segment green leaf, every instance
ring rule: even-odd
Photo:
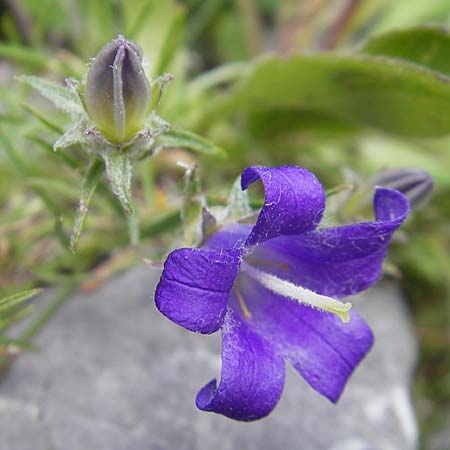
[[[184,185],[183,198],[181,212],[181,217],[183,225],[183,244],[187,246],[197,246],[202,240],[201,232],[202,216],[202,210],[205,203],[205,199],[201,192],[200,180],[198,175],[197,168],[195,164],[185,166]]]
[[[241,180],[239,176],[233,184],[229,197],[228,201],[227,212],[227,217],[232,223],[249,216],[254,212],[250,205],[248,190],[242,190],[241,185]]]
[[[47,53],[41,50],[20,45],[2,42],[0,45],[0,58],[7,58],[19,63],[32,66],[41,69],[48,69],[52,64],[55,65],[55,60],[52,60]]]
[[[100,177],[103,172],[103,164],[101,160],[96,157],[91,163],[83,180],[78,210],[76,215],[70,240],[70,248],[73,253],[76,253],[76,248],[84,226],[91,200],[99,181]]]
[[[275,110],[251,111],[248,118],[248,128],[252,135],[262,141],[273,140],[277,140],[284,143],[286,139],[292,139],[292,136],[297,136],[303,141],[312,135],[325,139],[334,139],[354,133],[359,130],[357,126],[350,124],[346,121],[323,113],[306,109],[273,109]]]
[[[158,64],[157,63],[155,74],[161,74],[165,72],[169,69],[179,47],[184,29],[185,17],[185,9],[178,5],[177,6],[174,11],[174,16],[170,25],[167,31],[167,34],[160,52]]]
[[[47,141],[43,138],[37,135],[32,134],[26,136],[28,140],[37,144],[44,150],[53,157],[56,156],[70,168],[75,169],[79,167],[80,163],[68,153],[60,152],[55,153],[54,149],[54,145]]]
[[[325,114],[346,122],[377,128],[384,131],[406,136],[425,137],[443,135],[450,133],[450,85],[447,79],[439,76],[433,72],[405,62],[378,57],[361,56],[340,56],[332,54],[316,54],[312,55],[297,55],[288,59],[274,56],[266,57],[258,61],[249,74],[235,90],[229,101],[228,109],[250,113],[289,110],[307,110]]]
[[[27,306],[22,308],[8,310],[7,312],[3,312],[0,318],[0,332],[8,328],[16,322],[28,316],[34,309],[34,305],[31,304]]]
[[[71,116],[76,118],[85,114],[79,98],[75,91],[54,82],[34,76],[20,75],[22,76],[17,77],[18,81],[22,82],[29,85],[38,91],[42,95],[49,100],[53,102],[55,106]]]
[[[38,288],[20,292],[4,298],[0,299],[0,313],[3,313],[8,310],[15,308],[19,305],[27,300],[32,297],[42,292],[44,290]]]
[[[52,121],[47,118],[41,113],[37,110],[29,105],[25,104],[22,105],[23,108],[37,119],[49,129],[59,134],[63,134],[63,130],[56,124]]]
[[[131,214],[132,210],[131,203],[131,189],[132,165],[127,154],[119,151],[105,149],[100,154],[105,163],[106,173],[113,192],[119,200],[127,214]]]
[[[29,350],[33,349],[33,346],[29,343],[25,341],[7,337],[7,336],[0,335],[0,351],[2,346],[13,346],[18,348],[22,350]]]
[[[450,76],[450,34],[445,28],[433,26],[421,26],[412,28],[392,31],[372,38],[360,49],[362,53],[385,56],[406,60],[426,67],[433,70],[440,72],[446,76]]]
[[[194,133],[179,129],[172,129],[161,136],[157,138],[156,145],[160,148],[182,148],[206,155],[225,157],[226,153],[223,149],[204,138]]]
[[[75,145],[80,144],[85,144],[90,142],[91,138],[85,134],[84,129],[81,122],[69,129],[54,143],[53,150],[56,151],[68,148],[70,148]]]

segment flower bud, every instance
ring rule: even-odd
[[[403,193],[408,199],[413,207],[422,205],[428,201],[434,186],[434,182],[432,176],[425,171],[419,169],[409,168],[399,168],[380,171],[372,180],[373,184],[397,190]]]
[[[143,127],[150,103],[151,87],[142,66],[142,50],[135,42],[128,40],[120,35],[102,48],[93,62],[88,73],[85,91],[85,104],[89,115],[99,131],[108,139],[116,143],[121,143],[130,139]]]

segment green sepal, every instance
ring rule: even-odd
[[[111,186],[113,192],[119,200],[123,208],[127,214],[132,214],[131,199],[131,189],[132,165],[129,156],[124,152],[105,149],[99,153],[105,164],[106,174]]]
[[[43,96],[52,102],[53,102],[56,107],[69,115],[73,118],[78,118],[86,114],[85,113],[77,93],[73,90],[69,88],[51,81],[34,76],[21,75],[17,77],[17,80],[26,84],[32,87],[36,90]]]
[[[82,121],[66,131],[53,145],[53,150],[56,151],[73,147],[75,145],[81,144],[82,145],[88,144],[92,138],[86,134],[86,130],[83,121]]]

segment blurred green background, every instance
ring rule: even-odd
[[[234,178],[248,165],[301,164],[316,173],[326,188],[351,184],[361,191],[375,173],[386,168],[415,167],[427,170],[436,180],[432,200],[414,212],[391,249],[386,272],[402,283],[420,344],[420,359],[414,382],[415,405],[421,423],[422,445],[426,450],[432,432],[450,426],[450,139],[450,37],[445,29],[450,22],[450,0],[189,0],[183,1],[167,0],[2,0],[0,10],[0,297],[38,287],[59,286],[53,306],[35,319],[18,340],[8,338],[8,328],[30,310],[28,294],[6,302],[0,322],[0,365],[5,371],[20,350],[29,348],[31,338],[75,289],[94,289],[119,270],[142,263],[142,257],[157,259],[175,244],[174,237],[178,229],[183,170],[176,161],[197,162],[203,187],[211,204],[224,204]],[[103,179],[94,195],[76,255],[67,246],[88,158],[82,150],[54,153],[51,145],[72,123],[41,96],[13,78],[19,74],[33,74],[62,83],[67,76],[82,80],[90,60],[105,43],[120,33],[142,45],[152,77],[168,72],[175,76],[158,107],[158,114],[172,125],[197,133],[225,151],[226,158],[214,151],[193,152],[173,147],[137,164],[134,177],[135,213],[127,218]],[[366,217],[365,210],[344,198],[331,200],[337,221],[345,222]]]

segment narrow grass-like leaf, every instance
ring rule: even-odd
[[[49,130],[53,131],[58,134],[62,134],[64,131],[62,128],[46,117],[37,110],[31,106],[26,104],[22,104],[22,107],[48,128]]]
[[[5,312],[1,314],[0,321],[0,330],[2,332],[10,327],[15,323],[28,316],[34,309],[35,305],[31,304],[22,308],[13,309]]]
[[[188,131],[177,129],[172,129],[157,139],[156,145],[161,148],[183,148],[201,154],[214,156],[225,157],[226,155],[225,151],[220,147],[214,144],[208,140],[194,133]]]
[[[70,240],[70,248],[73,253],[75,253],[78,242],[80,238],[87,215],[90,202],[97,186],[104,167],[102,161],[96,157],[91,163],[83,180],[78,210],[75,219],[73,229]]]
[[[0,141],[5,152],[11,163],[15,167],[16,171],[21,178],[26,179],[29,175],[29,170],[18,151],[12,143],[6,133],[4,133],[0,128]],[[57,205],[50,197],[44,189],[37,187],[30,186],[33,190],[36,195],[40,197],[48,209],[50,211],[57,216],[59,216],[59,210]]]
[[[149,238],[156,236],[174,229],[181,225],[182,220],[181,217],[180,210],[173,210],[162,215],[150,223],[142,224],[141,233],[142,237]]]
[[[68,166],[73,169],[79,168],[80,163],[68,153],[64,152],[54,152],[54,145],[48,142],[40,136],[32,135],[26,136],[30,141],[34,142],[39,145],[39,146],[53,157],[55,155]]]
[[[47,54],[41,51],[35,49],[31,49],[27,47],[14,44],[10,44],[0,43],[0,57],[10,59],[17,62],[27,64],[41,68],[48,68],[51,60]]]
[[[166,38],[160,52],[158,63],[156,69],[155,74],[162,74],[166,72],[170,66],[170,65],[178,50],[184,28],[185,18],[185,11],[180,5],[175,9],[175,14],[167,32]]]
[[[353,189],[354,186],[350,184],[342,184],[326,190],[325,193],[326,197],[330,197],[343,191],[345,191]]]
[[[36,288],[38,289],[33,289],[25,291],[20,292],[4,298],[0,299],[0,315],[7,310],[16,307],[30,298],[41,293],[44,289]]]
[[[70,296],[75,287],[75,283],[68,283],[60,288],[50,303],[40,312],[38,316],[24,331],[20,336],[19,339],[25,341],[29,340],[36,335],[39,331],[48,321],[54,315]]]
[[[145,25],[147,20],[153,11],[157,2],[154,0],[148,0],[143,3],[140,10],[131,26],[129,26],[126,35],[129,39],[135,39],[135,37],[139,35]]]
[[[1,352],[1,347],[3,346],[7,347],[12,346],[19,348],[21,350],[32,350],[33,346],[29,343],[25,341],[17,339],[7,337],[7,336],[0,335],[0,354]]]
[[[184,177],[184,185],[183,198],[181,212],[181,216],[183,224],[183,244],[187,246],[197,246],[202,239],[201,232],[202,214],[202,210],[205,205],[205,201],[202,195],[200,181],[196,165],[187,165]]]

